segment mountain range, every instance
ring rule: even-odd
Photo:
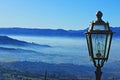
[[[19,61],[17,62],[12,62],[0,63],[0,66],[2,66],[8,69],[17,70],[21,72],[27,72],[40,74],[45,72],[46,71],[50,74],[55,74],[59,76],[84,76],[88,75],[89,76],[93,76],[95,70],[93,66],[85,65],[66,64],[53,64],[42,62],[33,62],[23,61]],[[85,34],[83,33],[87,32],[87,29],[81,30],[73,30],[53,29],[38,29],[20,28],[0,28],[0,35],[14,35],[31,36],[51,36],[68,37],[85,37]],[[18,56],[18,54],[24,54],[28,53],[29,57],[31,52],[31,54],[34,53],[36,57],[39,53],[40,57],[40,58],[44,56],[46,57],[46,56],[51,58],[50,56],[56,57],[57,56],[62,56],[64,55],[46,54],[29,49],[20,48],[23,47],[32,47],[30,48],[36,47],[34,48],[38,47],[43,48],[41,47],[48,48],[52,48],[52,46],[50,45],[43,45],[31,42],[28,42],[15,39],[11,38],[7,36],[0,36],[0,48],[1,54],[6,52],[10,53],[11,56],[13,52],[14,53],[17,53],[14,55]],[[118,77],[120,73],[120,69],[119,64],[120,66],[120,61],[116,61],[116,62],[111,63],[104,67],[103,70],[106,77],[112,75],[110,74],[114,72],[114,75]],[[115,31],[114,37],[120,37],[120,27],[111,27],[114,33]],[[5,47],[8,46],[15,46],[15,48],[13,47]],[[34,56],[32,55],[31,55],[32,57]],[[23,55],[22,57],[24,57]]]
[[[77,30],[79,31],[75,30],[70,30],[56,29],[37,29],[23,28],[0,28],[0,34],[11,35],[20,35],[27,36],[25,35],[30,36],[65,36],[70,37],[74,36],[72,37],[81,36],[84,32],[84,30],[79,30],[81,31]]]
[[[88,28],[87,28],[83,30],[71,30],[57,29],[37,29],[23,28],[0,28],[0,34],[11,35],[21,35],[26,36],[24,35],[31,36],[53,36],[68,37],[85,37],[85,34],[83,33],[87,32]],[[111,27],[111,29],[114,33],[115,31],[114,37],[120,37],[120,27]]]

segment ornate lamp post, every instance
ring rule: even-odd
[[[103,66],[105,61],[107,61],[109,56],[110,47],[113,33],[110,29],[108,21],[106,24],[102,19],[101,20],[103,14],[102,13],[101,11],[98,11],[96,15],[97,16],[97,20],[96,21],[91,23],[91,25],[88,30],[88,32],[86,32],[86,38],[88,47],[89,55],[94,64],[94,65],[96,68],[95,75],[96,73],[96,80],[101,80],[101,76],[102,74],[101,69]]]

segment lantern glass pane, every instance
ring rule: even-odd
[[[111,38],[112,36],[111,35],[113,34],[107,34],[107,35],[106,39],[107,37],[106,42],[106,55],[104,56],[108,57],[109,56],[108,53],[109,55],[109,50],[111,42]]]
[[[91,41],[90,34],[87,34],[86,36],[88,48],[89,53],[89,57],[92,58],[92,56],[91,51],[92,53],[91,48],[91,44],[92,46]]]
[[[108,27],[103,25],[94,25],[93,30],[108,30]]]
[[[94,34],[90,35],[92,36],[92,45],[94,58],[105,58],[105,46],[106,38],[106,34]]]

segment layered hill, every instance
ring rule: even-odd
[[[37,44],[32,42],[32,43],[18,40],[16,39],[11,38],[7,36],[0,36],[0,45],[8,45],[6,46],[10,45],[17,46],[22,46],[27,47],[27,46],[31,47],[29,46],[34,47],[52,47],[48,45],[43,45]]]

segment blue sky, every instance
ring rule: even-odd
[[[66,29],[73,29],[75,30],[80,29],[84,29],[88,27],[89,27],[90,22],[96,19],[96,17],[95,15],[98,10],[102,11],[104,15],[103,18],[104,21],[108,21],[109,22],[111,26],[119,27],[120,25],[120,0],[0,0],[0,27],[16,27],[35,28],[46,28],[59,29],[57,28]]]

